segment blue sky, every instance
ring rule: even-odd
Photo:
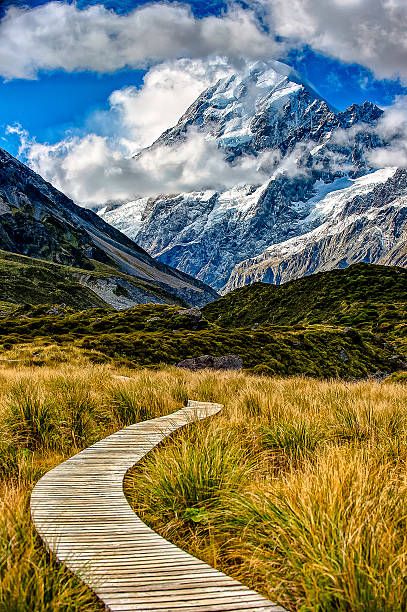
[[[137,87],[142,84],[144,71],[123,69],[112,73],[100,74],[93,72],[67,72],[63,71],[41,72],[36,80],[14,79],[0,83],[0,131],[1,145],[16,155],[18,147],[17,137],[5,133],[6,125],[18,123],[40,142],[53,143],[63,138],[66,133],[80,132],[86,124],[88,118],[97,109],[107,109],[109,96],[112,91],[132,85]],[[337,108],[342,109],[352,103],[370,100],[380,105],[390,105],[396,95],[405,94],[406,90],[398,80],[377,80],[368,69],[356,64],[347,64],[314,51],[309,47],[305,46],[289,53],[286,61],[294,66],[303,76],[316,85],[321,95]],[[190,0],[189,4],[197,18],[212,14],[220,14],[226,10],[226,4],[218,0],[203,2],[199,0]],[[146,2],[131,0],[106,0],[103,4],[108,8],[123,13],[132,10]],[[42,0],[31,0],[27,2],[6,2],[4,8],[7,4],[36,6],[47,3]],[[79,0],[76,4],[80,8],[99,3],[95,0]]]
[[[68,73],[63,71],[43,72],[37,80],[14,79],[9,81],[3,80],[0,84],[0,145],[14,155],[18,153],[19,143],[15,136],[6,134],[6,125],[19,124],[38,140],[53,143],[63,138],[66,131],[75,132],[81,129],[90,115],[98,109],[108,109],[108,97],[113,91],[124,87],[141,85],[145,72],[141,70],[124,70],[101,75],[93,72]],[[149,0],[105,0],[77,0],[76,5],[81,8],[102,3],[107,8],[123,14],[149,2]],[[218,0],[190,0],[188,3],[197,17],[222,13],[226,8],[226,3]],[[2,6],[0,1],[0,17],[4,15],[5,10],[10,6],[28,6],[33,7],[46,4],[48,0],[37,0],[5,1]]]
[[[142,192],[140,172],[133,155],[150,144],[181,115],[203,90],[244,60],[277,59],[291,65],[334,107],[341,110],[352,104],[369,100],[387,109],[385,117],[390,116],[385,126],[404,134],[399,125],[407,125],[407,0],[270,0],[192,0],[181,2],[163,0],[0,0],[0,144],[80,204],[98,207],[109,201],[127,201]],[[155,189],[162,193],[176,188],[168,185],[165,172],[160,170]],[[188,161],[174,160],[188,177]],[[200,188],[199,173],[193,169],[194,188]],[[168,151],[160,151],[162,163],[168,156]],[[162,167],[155,160],[149,160],[155,169]]]
[[[112,73],[102,74],[91,72],[67,72],[63,71],[41,72],[36,80],[14,79],[0,83],[0,139],[3,147],[16,155],[18,148],[18,138],[5,134],[6,125],[19,123],[34,138],[41,142],[53,143],[63,138],[66,133],[80,132],[94,111],[107,109],[109,96],[114,90],[130,86],[140,87],[145,71],[123,69]],[[369,70],[357,64],[347,64],[314,51],[309,47],[305,46],[290,52],[285,60],[296,68],[298,72],[314,84],[322,96],[341,110],[350,104],[370,100],[380,105],[390,105],[396,95],[405,94],[406,90],[398,80],[377,80]],[[212,14],[222,14],[226,9],[226,3],[218,0],[203,2],[199,0],[190,0],[189,4],[197,18]],[[104,5],[108,8],[124,14],[147,2],[134,0],[105,0]],[[27,2],[5,2],[2,10],[10,4],[36,6],[47,3],[43,0],[31,0]],[[76,5],[80,8],[102,3],[97,0],[78,0]]]

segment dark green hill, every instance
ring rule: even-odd
[[[356,264],[344,269],[330,271],[309,276],[280,285],[258,283],[233,291],[220,299],[204,307],[203,312],[207,319],[223,327],[234,328],[258,325],[272,325],[323,324],[361,327],[384,331],[407,322],[407,270],[402,268],[365,264]]]
[[[312,276],[280,286],[258,285],[237,290],[201,310],[165,304],[144,304],[118,312],[108,308],[90,308],[79,313],[69,308],[55,309],[39,305],[29,308],[20,307],[0,318],[0,342],[6,359],[19,359],[22,353],[32,365],[45,363],[42,348],[48,346],[71,347],[97,356],[97,360],[112,360],[135,367],[177,363],[184,359],[205,354],[217,356],[233,353],[242,357],[245,368],[261,373],[285,375],[301,374],[326,378],[337,377],[352,379],[378,374],[383,375],[405,368],[406,352],[405,334],[406,324],[407,272],[401,269],[376,266],[356,265],[346,270],[329,272]],[[43,290],[48,281],[45,273],[40,285]],[[87,294],[80,294],[84,302],[92,297]],[[67,284],[65,289],[69,292],[74,290]]]

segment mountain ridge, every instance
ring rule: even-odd
[[[202,93],[175,125],[164,132],[150,148],[177,146],[186,139],[191,128],[198,130],[211,140],[215,140],[228,162],[233,166],[246,156],[261,160],[263,154],[271,154],[269,177],[255,185],[242,185],[220,191],[205,189],[193,192],[142,198],[100,213],[103,218],[128,235],[161,261],[189,273],[223,292],[251,281],[263,279],[278,282],[324,269],[358,261],[407,265],[407,256],[403,254],[407,233],[404,203],[400,202],[403,212],[396,215],[390,206],[369,208],[369,192],[388,180],[391,188],[391,169],[373,170],[369,161],[370,151],[385,144],[375,129],[384,112],[371,102],[352,105],[344,111],[333,110],[316,92],[302,83],[290,81],[288,67],[276,73],[274,63],[256,62],[241,73],[226,77]],[[288,265],[286,274],[273,273],[273,262],[268,273],[266,269],[267,250],[275,248],[281,269],[285,266],[285,253],[291,240],[307,236],[312,240],[311,232],[320,227],[322,232],[328,225],[333,238],[341,252],[341,258],[328,257],[326,247],[313,250],[311,241],[305,264]],[[341,234],[336,213],[329,217],[329,211],[323,209],[327,191],[337,192],[336,199],[343,204],[342,216],[346,217],[356,195],[366,199],[352,232]],[[360,225],[366,235],[377,235],[376,224],[384,227],[386,249],[379,249],[378,241],[355,254],[353,246]],[[369,187],[354,195],[346,190],[364,176]],[[391,204],[392,194],[388,188],[386,205]],[[344,201],[348,192],[350,201]]]
[[[91,271],[95,269],[96,263],[107,265],[117,272],[143,281],[146,295],[150,284],[151,289],[150,294],[165,293],[177,301],[200,305],[218,296],[215,291],[181,271],[172,269],[161,262],[156,262],[147,252],[118,230],[107,223],[92,211],[77,206],[74,202],[4,150],[0,148],[0,248],[9,252],[46,260]]]

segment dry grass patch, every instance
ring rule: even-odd
[[[126,487],[135,509],[156,529],[185,548],[293,610],[349,610],[401,612],[407,608],[406,486],[407,439],[406,412],[407,389],[404,385],[370,382],[351,384],[323,382],[301,378],[283,379],[250,376],[240,373],[192,373],[171,368],[155,371],[122,369],[82,361],[75,365],[63,364],[38,368],[3,366],[0,370],[0,611],[100,610],[100,605],[89,590],[47,554],[31,526],[28,504],[30,491],[42,474],[68,457],[131,422],[170,413],[190,399],[213,401],[225,404],[222,414],[177,432],[147,457],[143,464],[128,476]]]
[[[159,532],[190,552],[230,574],[292,610],[401,612],[407,609],[407,542],[406,519],[407,497],[407,389],[401,385],[372,382],[346,384],[339,382],[320,382],[303,378],[283,379],[258,378],[235,374],[186,374],[186,385],[192,398],[225,403],[225,410],[218,416],[180,431],[155,450],[131,471],[126,479],[126,491],[136,511]]]

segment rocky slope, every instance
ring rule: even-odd
[[[353,263],[362,262],[372,262],[407,267],[407,171],[389,168],[364,176],[354,181],[352,186],[330,193],[319,200],[316,206],[319,210],[312,210],[311,216],[320,213],[321,223],[314,229],[301,235],[269,247],[261,254],[238,264],[234,269],[225,287],[226,291],[257,281],[280,284],[315,272],[330,270],[334,268],[344,268]]]
[[[81,208],[24,165],[0,148],[0,250],[49,261],[81,269],[78,279],[82,285],[90,289],[105,302],[111,303],[110,294],[118,285],[124,285],[117,291],[123,296],[128,295],[127,306],[145,301],[178,302],[201,305],[215,298],[217,294],[211,288],[183,273],[155,260],[131,240],[91,211]],[[0,299],[7,302],[7,296],[3,285]],[[103,273],[96,274],[101,266],[105,266]],[[54,301],[51,294],[49,301]]]
[[[229,289],[260,278],[270,282],[279,282],[316,271],[346,265],[354,261],[384,262],[389,264],[406,265],[405,246],[405,207],[401,182],[397,188],[398,206],[392,206],[395,168],[373,173],[369,165],[369,150],[384,145],[374,129],[383,112],[373,104],[354,105],[341,113],[333,109],[308,85],[287,67],[276,62],[256,62],[242,72],[223,79],[203,93],[174,127],[166,131],[152,146],[176,146],[186,138],[191,129],[203,132],[209,140],[214,138],[230,163],[235,165],[244,156],[257,157],[262,164],[266,158],[269,178],[260,184],[239,186],[223,192],[205,191],[140,199],[100,213],[103,218],[132,238],[161,261],[193,275],[220,290]],[[292,263],[292,244],[307,243],[307,250]],[[382,196],[368,196],[383,184]],[[355,240],[361,227],[363,235],[355,247]],[[269,274],[265,260],[272,262]],[[355,209],[355,197],[359,203]]]

